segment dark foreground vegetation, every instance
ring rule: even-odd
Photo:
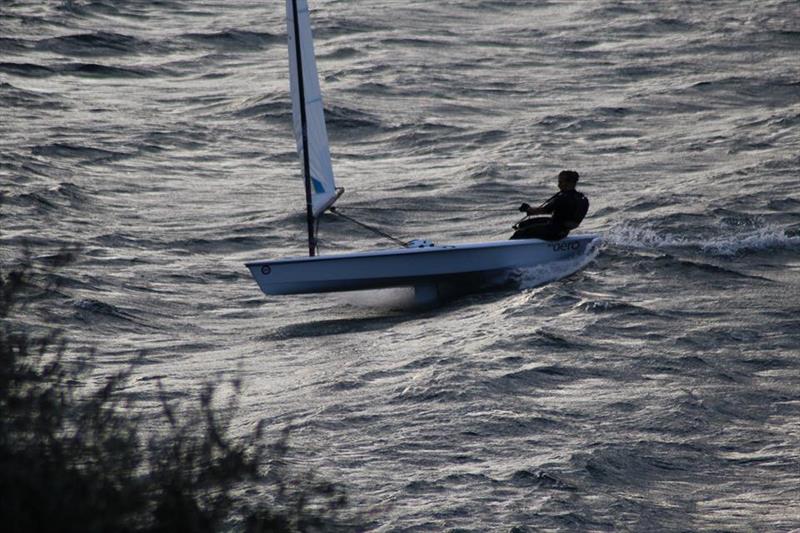
[[[55,329],[33,332],[17,319],[30,311],[30,303],[57,290],[55,273],[73,260],[73,253],[63,252],[42,261],[27,254],[10,264],[0,264],[0,475],[0,529],[6,532],[63,531],[143,531],[196,532],[228,530],[253,532],[312,531],[341,531],[358,529],[344,520],[348,501],[339,485],[317,479],[312,473],[294,471],[287,460],[287,434],[267,447],[260,425],[247,438],[231,438],[226,422],[234,405],[221,409],[214,404],[214,386],[208,385],[194,409],[171,405],[161,390],[163,419],[169,430],[159,435],[144,435],[143,422],[121,392],[132,371],[120,373],[94,391],[80,385],[87,369],[67,355],[65,334]],[[84,363],[92,363],[88,354]]]

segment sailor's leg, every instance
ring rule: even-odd
[[[551,234],[550,228],[550,219],[543,217],[541,218],[529,219],[520,224],[518,228],[510,238],[513,239],[529,239],[534,238],[543,239]]]

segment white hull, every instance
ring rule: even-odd
[[[302,257],[250,262],[246,265],[264,293],[274,295],[330,292],[410,286],[420,287],[445,282],[453,282],[496,275],[510,270],[531,267],[578,257],[590,252],[601,242],[597,235],[576,235],[554,242],[534,239],[396,249],[312,257]]]

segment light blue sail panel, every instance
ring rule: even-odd
[[[336,190],[332,167],[317,68],[313,45],[308,5],[307,0],[297,0],[299,36],[295,35],[293,0],[286,0],[290,73],[290,85],[293,113],[294,130],[299,157],[303,161],[303,146],[297,52],[295,41],[299,37],[304,90],[307,125],[309,172],[312,178],[311,186],[313,214],[316,218],[336,200]]]

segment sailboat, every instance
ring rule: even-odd
[[[422,304],[436,299],[444,286],[471,284],[501,276],[510,271],[539,266],[592,254],[601,241],[597,235],[574,235],[555,242],[532,239],[498,241],[462,244],[438,245],[426,240],[412,240],[401,248],[318,256],[317,251],[317,234],[320,218],[327,211],[332,209],[345,190],[336,187],[331,161],[320,86],[313,45],[308,0],[286,0],[290,78],[294,130],[298,154],[302,162],[306,209],[309,256],[247,262],[246,266],[264,293],[270,295],[317,293],[398,287],[414,287],[416,300]]]

